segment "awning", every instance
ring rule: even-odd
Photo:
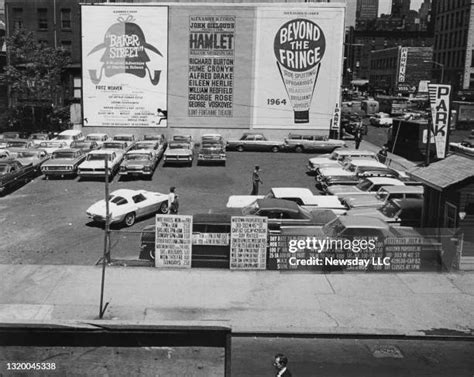
[[[419,167],[411,169],[408,173],[414,178],[431,187],[441,191],[443,189],[470,178],[474,178],[474,159],[454,154],[440,161],[433,163],[426,167]]]
[[[357,86],[361,86],[365,85],[369,83],[369,80],[359,79],[355,80],[353,80],[352,79],[351,84]]]

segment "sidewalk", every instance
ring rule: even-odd
[[[353,273],[339,274],[285,273],[265,271],[236,271],[203,269],[181,270],[161,270],[153,268],[107,267],[104,302],[110,302],[104,319],[116,321],[132,321],[146,324],[170,321],[225,321],[231,325],[233,332],[255,332],[390,335],[423,335],[449,331],[454,335],[474,336],[474,274],[466,273],[447,274],[425,273],[376,274]],[[1,286],[0,295],[0,322],[31,321],[90,321],[98,317],[102,268],[98,266],[0,265]]]

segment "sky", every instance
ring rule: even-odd
[[[379,0],[379,15],[382,14],[387,14],[391,13],[391,5],[392,1],[390,0]],[[420,7],[423,2],[423,0],[411,0],[411,9],[414,10],[418,11]]]

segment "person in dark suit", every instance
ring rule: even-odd
[[[274,363],[273,364],[277,370],[277,372],[276,377],[292,377],[291,373],[287,367],[288,362],[288,358],[285,355],[281,354],[277,354],[274,359]]]
[[[252,190],[250,195],[258,195],[259,189],[259,184],[263,182],[260,177],[260,167],[256,165],[252,174]]]

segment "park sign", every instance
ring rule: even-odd
[[[437,157],[441,159],[446,157],[447,136],[449,128],[450,110],[450,95],[451,87],[450,85],[436,84],[429,84],[428,88],[432,118],[432,130],[435,140]]]

